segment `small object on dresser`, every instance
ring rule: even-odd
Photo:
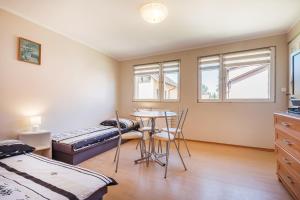
[[[300,114],[300,108],[298,107],[291,107],[289,108],[288,109],[288,113],[298,114]],[[299,116],[300,116],[300,115],[299,115]]]
[[[19,132],[19,140],[20,140],[26,144],[31,145],[29,146],[35,147],[35,149],[34,153],[50,158],[52,158],[52,150],[51,135],[50,131],[44,130],[39,130],[37,131],[25,131]]]

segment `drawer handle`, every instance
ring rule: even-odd
[[[286,158],[284,158],[284,160],[285,164],[286,164],[290,165],[292,163]]]
[[[289,176],[287,176],[287,178],[291,184],[295,184],[294,183],[293,179]]]
[[[282,143],[286,143],[284,144],[291,146],[293,143],[286,139],[281,140],[284,142]]]
[[[281,126],[282,125],[286,127],[290,127],[292,125],[286,122],[281,122]]]

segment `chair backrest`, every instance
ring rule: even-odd
[[[165,126],[165,119],[163,118],[157,118],[155,121],[155,126],[158,130],[159,129],[165,128],[166,124]],[[155,111],[162,112],[162,113],[172,111],[168,109],[166,109],[155,108],[151,110]],[[169,123],[169,127],[172,127],[172,121],[173,117],[168,117]]]
[[[120,124],[118,111],[115,111],[116,117],[117,126],[119,134],[120,137],[122,135],[121,128]]]
[[[176,130],[174,135],[175,139],[178,133],[178,129],[180,128],[181,122],[183,118],[184,113],[182,110],[178,116],[178,122],[176,128]],[[165,118],[167,130],[169,137],[170,140],[170,136],[169,133],[170,135],[169,128],[169,122],[167,114],[167,112],[165,112]]]
[[[169,125],[168,120],[167,112],[164,112],[165,117],[165,121],[168,135],[169,142],[171,140],[170,137]]]
[[[140,123],[141,127],[150,126],[151,126],[151,122],[150,121],[148,118],[138,117],[135,119],[141,122]],[[136,108],[135,111],[139,112],[146,111],[152,111],[152,108]],[[145,125],[145,121],[147,122]]]
[[[188,108],[187,108],[182,111],[184,115],[183,116],[183,120],[181,120],[181,123],[179,127],[181,130],[182,132],[184,124],[185,123],[188,111]]]
[[[176,134],[179,132],[177,131],[181,128],[182,120],[183,122],[184,111],[181,111],[178,116],[178,121],[176,126],[175,135],[176,137]]]

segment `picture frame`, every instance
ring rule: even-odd
[[[19,37],[18,40],[18,60],[21,61],[33,64],[40,65],[41,65],[41,44],[38,43],[21,37]]]

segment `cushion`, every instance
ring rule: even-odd
[[[122,139],[138,139],[143,137],[143,134],[141,132],[137,131],[132,131],[122,134]]]
[[[100,125],[107,126],[115,126],[116,128],[117,125],[116,120],[112,119],[108,120],[106,120],[100,123]]]
[[[172,133],[176,133],[176,128],[169,128],[169,132]],[[162,128],[162,131],[167,132],[168,131],[167,128]],[[179,134],[181,131],[181,129],[178,128],[177,131]]]
[[[23,142],[16,140],[3,140],[5,141],[0,141],[0,159],[6,158],[10,157],[27,153],[33,152],[35,149],[35,148],[23,143]]]
[[[169,134],[166,132],[161,132],[154,134],[152,137],[155,139],[164,141],[168,141],[169,139],[169,135],[170,135],[170,140],[174,140],[175,139],[174,135],[170,133],[170,134]]]
[[[127,129],[132,128],[138,124],[138,122],[134,120],[123,118],[119,118],[120,124],[121,129]],[[112,126],[117,127],[117,123],[116,119],[108,119],[110,120],[106,120],[100,123],[100,125],[107,126]]]

